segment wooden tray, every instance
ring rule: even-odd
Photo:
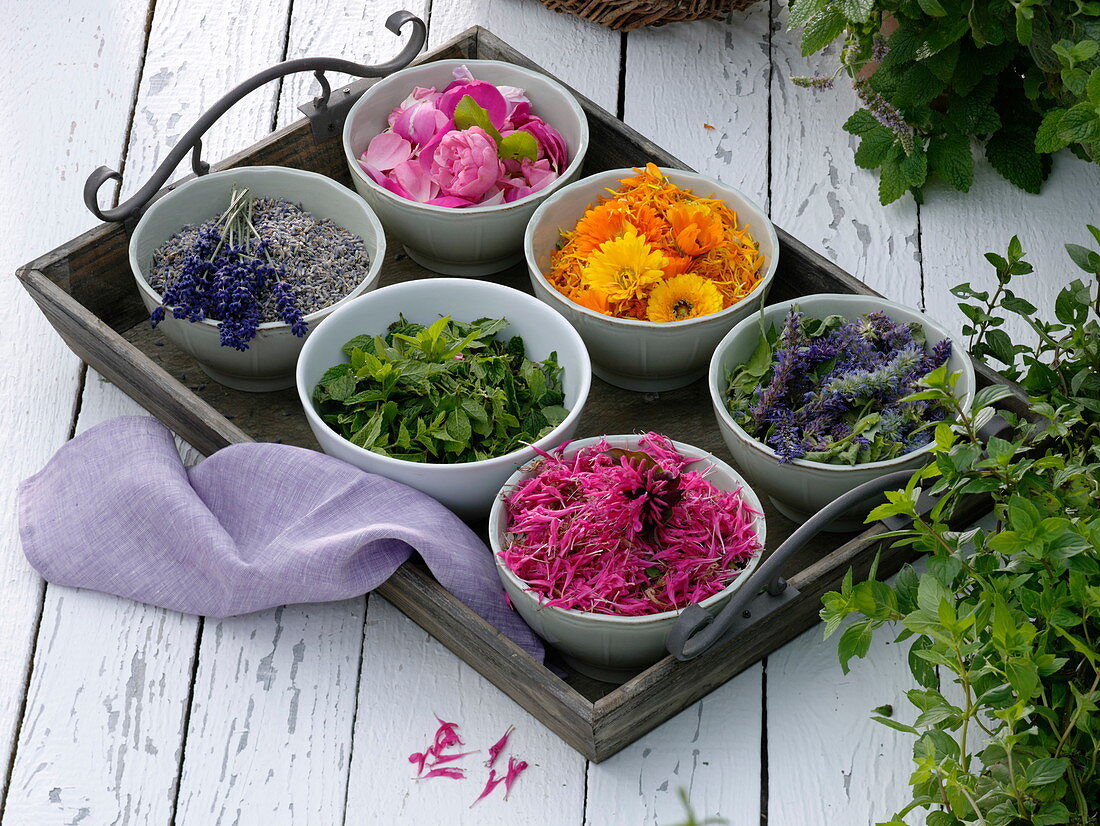
[[[856,535],[823,534],[791,560],[784,575],[797,592],[776,611],[747,619],[745,630],[699,658],[683,664],[668,657],[621,686],[608,685],[571,672],[549,654],[548,661],[565,671],[564,678],[537,662],[444,590],[419,563],[406,563],[378,592],[590,760],[601,762],[817,622],[821,594],[835,587],[850,567],[859,575],[867,572],[886,528],[880,523]],[[17,275],[66,342],[83,359],[205,455],[233,443],[255,440],[284,442],[317,449],[293,390],[261,394],[237,392],[207,379],[196,363],[149,326],[128,265],[126,228],[105,223],[18,270]],[[673,392],[642,394],[619,390],[596,379],[575,437],[654,429],[732,461],[715,424],[705,380]],[[214,167],[273,164],[312,170],[351,186],[339,139],[316,144],[308,121],[302,119]],[[653,162],[665,167],[689,168],[578,93],[590,122],[591,142],[583,174]],[[787,234],[778,229],[781,252],[770,300],[777,301],[817,292],[876,293]],[[416,62],[453,58],[502,60],[543,71],[483,28],[474,27]],[[433,276],[406,257],[392,238],[381,284]],[[772,508],[768,508],[768,552],[774,549],[796,526]],[[491,279],[530,292],[528,276],[520,266]],[[895,572],[908,558],[902,552],[887,552],[878,566],[882,576]],[[980,385],[1004,379],[978,365]],[[360,93],[371,81],[351,85],[352,94]]]

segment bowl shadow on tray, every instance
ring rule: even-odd
[[[619,389],[593,377],[591,391],[577,428],[576,439],[605,434],[655,431],[710,452],[738,469],[724,443],[715,420],[705,376],[683,388],[657,393],[639,393]],[[172,376],[255,439],[319,450],[299,403],[296,388],[258,394],[224,387],[206,376],[196,361],[142,321],[122,334]],[[404,254],[396,240],[387,238],[389,251],[380,282],[381,286],[435,275]],[[574,672],[548,649],[547,664],[555,667],[571,686],[593,703],[618,687]],[[798,527],[764,498],[768,529],[766,554],[771,552]],[[525,264],[520,264],[486,279],[530,293],[530,283]],[[825,553],[819,546],[801,551],[790,561],[788,570],[799,570]],[[836,548],[855,533],[829,535],[829,545]],[[487,518],[470,525],[480,536],[487,537]],[[774,290],[767,303],[791,298],[781,288]]]

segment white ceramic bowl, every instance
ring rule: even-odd
[[[647,615],[626,617],[557,608],[541,604],[538,595],[528,590],[526,583],[505,565],[499,555],[507,541],[505,498],[524,480],[529,477],[540,460],[536,458],[511,476],[494,501],[489,519],[489,537],[498,573],[514,607],[539,636],[557,649],[567,661],[580,672],[604,681],[621,683],[664,657],[666,636],[683,609]],[[719,489],[740,492],[746,502],[760,514],[753,524],[762,548],[766,538],[766,521],[760,500],[743,478],[726,463],[711,454],[692,446],[674,441],[673,445],[683,455],[701,460],[692,468],[700,470],[709,465],[708,480]],[[754,570],[760,559],[758,555],[749,560],[742,572],[723,590],[699,604],[714,616]],[[580,440],[568,444],[564,455],[569,456],[604,439],[613,447],[638,449],[640,437],[636,435],[614,435]]]
[[[371,260],[367,277],[340,302],[304,316],[311,332],[334,309],[377,286],[385,253],[385,240],[381,224],[368,206],[349,189],[320,174],[282,167],[256,166],[230,169],[201,176],[187,182],[152,203],[135,227],[129,243],[129,258],[142,301],[150,312],[161,303],[161,295],[151,287],[144,277],[156,249],[185,225],[203,222],[221,214],[227,208],[234,185],[248,188],[253,195],[286,199],[301,206],[316,217],[330,220],[362,238]],[[217,382],[239,390],[260,392],[293,387],[295,363],[306,339],[293,336],[288,325],[277,321],[261,324],[247,351],[220,346],[217,321],[190,322],[173,318],[170,310],[158,327],[171,341],[194,357],[206,373]]]
[[[762,280],[743,300],[717,313],[682,321],[663,323],[610,317],[576,304],[551,285],[544,274],[550,271],[550,256],[559,244],[561,231],[573,229],[588,207],[617,187],[620,180],[636,173],[631,169],[617,169],[594,174],[556,192],[536,210],[524,236],[524,250],[535,295],[561,312],[580,333],[592,355],[594,373],[607,382],[624,389],[653,392],[686,386],[705,374],[709,358],[720,339],[739,321],[759,310],[771,284],[777,266],[779,247],[775,229],[760,207],[737,190],[698,173],[662,168],[662,172],[676,185],[701,196],[722,198],[737,214],[740,225],[746,225],[764,257]]]
[[[849,466],[802,460],[780,463],[774,450],[751,436],[735,421],[725,405],[728,372],[750,358],[760,340],[761,330],[771,326],[780,327],[789,311],[796,305],[807,317],[820,318],[836,314],[851,320],[866,312],[883,311],[896,321],[915,322],[923,327],[929,346],[945,338],[952,338],[946,329],[923,313],[880,297],[844,294],[818,294],[770,305],[760,314],[741,321],[719,344],[710,365],[709,378],[710,393],[720,430],[738,466],[759,490],[767,495],[781,512],[797,522],[803,522],[834,499],[862,484],[890,472],[918,468],[927,462],[932,444],[893,459]],[[975,393],[975,377],[972,363],[964,348],[954,340],[948,370],[960,374],[955,390],[968,408]],[[838,531],[858,530],[873,503],[854,509],[826,529]]]
[[[371,86],[353,106],[344,124],[343,146],[355,188],[380,216],[385,227],[399,238],[410,257],[428,269],[450,275],[481,276],[502,270],[522,260],[522,234],[534,210],[548,195],[578,177],[589,142],[588,120],[576,99],[565,87],[547,76],[506,62],[473,60],[442,60],[409,67],[393,74]],[[508,204],[457,209],[417,203],[384,189],[364,172],[357,161],[373,137],[388,128],[387,116],[418,86],[442,89],[453,81],[453,70],[465,65],[476,79],[525,89],[534,114],[559,131],[568,146],[570,162],[560,177],[542,190]]]
[[[483,518],[505,478],[537,454],[531,445],[491,459],[457,464],[419,463],[384,456],[354,445],[323,422],[312,401],[313,390],[327,369],[347,360],[341,348],[348,341],[359,334],[383,334],[401,313],[409,320],[427,326],[445,315],[465,322],[484,317],[508,319],[510,325],[497,335],[504,340],[516,335],[523,337],[528,357],[540,362],[556,351],[559,365],[563,368],[563,387],[568,414],[562,423],[533,445],[546,450],[571,437],[590,390],[591,370],[588,355],[579,336],[558,314],[527,294],[494,283],[463,279],[441,278],[412,281],[385,287],[346,304],[324,321],[310,337],[302,351],[297,368],[297,390],[312,430],[324,452],[370,472],[385,476],[425,492],[464,518]]]

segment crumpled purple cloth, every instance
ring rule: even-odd
[[[19,494],[19,522],[24,551],[32,566],[49,582],[106,592],[185,613],[225,617],[292,603],[331,601],[358,596],[382,584],[415,550],[446,589],[539,660],[544,652],[539,639],[507,604],[489,549],[458,517],[422,492],[315,451],[280,444],[250,443],[227,446],[189,469],[182,463],[171,431],[152,417],[123,417],[98,425],[65,444],[40,472],[21,483]]]

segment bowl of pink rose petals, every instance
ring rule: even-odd
[[[587,118],[575,97],[560,82],[508,62],[446,60],[405,68],[371,86],[349,112],[342,134],[345,154],[356,189],[378,215],[386,229],[398,237],[410,257],[426,268],[449,275],[478,276],[500,271],[522,260],[523,233],[534,210],[552,191],[578,178],[589,139]]]

